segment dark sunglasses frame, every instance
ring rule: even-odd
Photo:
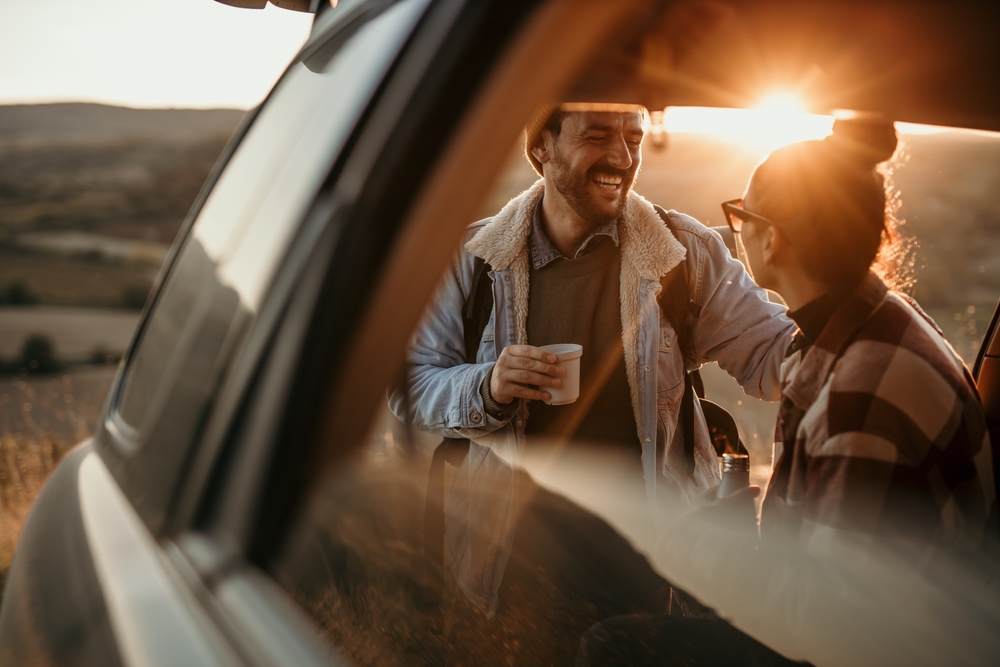
[[[721,203],[722,209],[727,222],[734,234],[740,234],[743,222],[748,221],[760,222],[772,226],[777,226],[770,219],[743,208],[743,198],[738,198]]]

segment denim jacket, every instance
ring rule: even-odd
[[[770,303],[716,234],[692,218],[669,211],[679,238],[673,236],[648,200],[632,192],[618,221],[622,263],[620,287],[625,365],[641,448],[646,493],[655,524],[663,502],[687,502],[692,492],[708,488],[721,480],[717,460],[700,407],[695,410],[695,471],[687,474],[679,415],[686,371],[715,360],[752,395],[771,401],[780,397],[779,370],[794,329],[782,306]],[[455,257],[410,344],[407,357],[413,427],[447,437],[465,437],[473,441],[467,458],[453,476],[446,505],[447,546],[452,570],[465,595],[490,615],[497,609],[497,593],[512,546],[518,496],[516,468],[525,442],[525,407],[522,401],[511,418],[500,422],[486,412],[478,388],[506,345],[530,343],[526,335],[531,216],[545,184],[540,180],[491,218],[470,226],[463,250]],[[471,289],[475,256],[483,257],[492,268],[494,308],[481,340],[475,365],[465,363],[462,311]],[[660,278],[682,261],[688,262],[688,287],[697,315],[691,323],[690,349],[681,350],[672,324],[664,317],[658,301]],[[403,419],[404,402],[397,392],[389,400],[397,416]]]

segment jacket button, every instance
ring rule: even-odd
[[[523,426],[523,420],[517,420],[517,426]]]
[[[650,366],[648,365],[644,365],[643,368],[643,370],[647,372],[650,371]]]
[[[482,421],[482,415],[477,411],[473,411],[471,414],[471,419],[473,423],[478,424]]]
[[[663,336],[664,342],[665,347],[669,348],[672,346],[673,340],[668,333],[664,332]]]

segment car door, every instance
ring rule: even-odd
[[[998,303],[977,356],[973,371],[986,416],[991,442],[993,446],[993,462],[994,480],[1000,480],[1000,303]],[[1000,502],[995,499],[988,523],[995,536],[1000,532]]]

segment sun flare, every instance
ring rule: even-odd
[[[687,132],[722,136],[743,141],[770,151],[795,142],[825,137],[831,132],[834,117],[805,113],[803,103],[794,93],[776,92],[763,97],[755,109],[731,109],[696,107],[669,107],[664,116],[664,126],[667,134]]]
[[[777,115],[800,115],[805,113],[805,108],[799,97],[793,93],[785,92],[775,92],[764,97],[757,106],[758,109]]]

